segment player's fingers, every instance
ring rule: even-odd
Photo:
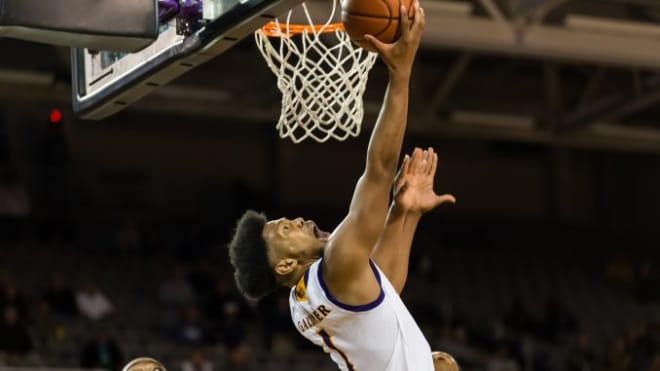
[[[456,199],[453,195],[449,194],[443,194],[445,195],[437,196],[436,199],[436,206],[438,206],[444,203],[450,203],[454,204],[456,203]]]
[[[415,174],[419,174],[423,173],[426,166],[428,155],[427,151],[423,150],[420,149],[419,153],[417,157],[417,163],[416,161],[414,170]]]
[[[412,23],[409,17],[409,10],[406,6],[402,4],[399,9],[400,13],[400,22],[399,26],[400,32],[402,37],[407,37],[411,32]],[[418,0],[413,0],[414,3]],[[414,9],[414,4],[413,7]]]
[[[399,185],[407,172],[407,165],[409,162],[409,156],[405,155],[402,161],[402,163],[397,172],[394,178],[394,183],[393,187],[395,192],[399,189]]]
[[[432,174],[432,170],[434,166],[434,162],[437,162],[437,155],[434,151],[433,148],[429,147],[427,151],[428,153],[428,159],[425,170],[425,174],[430,175]]]
[[[425,14],[423,9],[419,3],[419,0],[414,0],[414,5],[413,3],[414,11],[414,18],[412,22],[412,25],[408,26],[412,29],[415,29],[420,31],[423,30],[425,23]]]
[[[386,48],[386,44],[382,42],[373,36],[368,34],[364,35],[364,41],[361,42],[366,45],[367,50],[376,52],[380,54],[382,54]],[[361,45],[363,44],[358,44]]]
[[[420,173],[425,174],[427,173],[427,168],[428,168],[431,161],[431,153],[427,150],[425,150],[424,153],[423,161],[419,169]]]
[[[422,158],[423,152],[420,148],[416,147],[413,152],[412,158],[410,164],[410,173],[414,173],[416,172],[420,162]]]
[[[434,176],[437,170],[438,158],[437,153],[434,153],[434,154],[431,165],[429,170],[428,175],[433,176]]]
[[[401,169],[401,173],[404,174],[404,175],[409,173],[410,163],[410,157],[409,155],[405,155]]]

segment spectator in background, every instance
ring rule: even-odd
[[[646,259],[637,266],[635,272],[635,291],[638,302],[643,304],[650,303],[654,301],[660,300],[660,274],[657,267],[652,260]]]
[[[216,283],[216,273],[219,267],[207,259],[200,259],[193,263],[190,268],[187,275],[187,279],[196,297],[202,298],[206,298],[214,292]]]
[[[529,313],[528,309],[523,301],[520,297],[515,297],[510,307],[504,316],[504,323],[508,326],[514,329],[521,331],[534,332],[534,320]]]
[[[93,321],[98,321],[110,315],[113,311],[113,305],[103,292],[101,291],[93,281],[88,280],[77,294],[76,298],[78,309],[83,316]]]
[[[660,371],[660,350],[656,350],[655,354],[650,363],[647,371]]]
[[[31,328],[37,342],[37,348],[44,353],[54,352],[52,348],[59,345],[71,335],[68,328],[69,323],[60,316],[56,316],[52,314],[49,304],[44,299],[35,304],[34,319]]]
[[[163,281],[159,289],[159,298],[162,303],[171,308],[178,310],[188,305],[193,303],[195,298],[192,287],[186,279],[184,270],[180,267],[175,267],[172,271],[170,277]]]
[[[239,307],[239,317],[244,318],[247,316],[248,310],[247,306],[243,298],[238,295],[230,284],[227,279],[223,277],[216,280],[212,293],[206,297],[204,308],[204,311],[208,317],[212,320],[217,328],[224,326],[225,320],[226,307],[229,305],[233,305]]]
[[[551,297],[546,303],[544,316],[540,328],[542,335],[547,339],[554,342],[558,342],[560,336],[573,334],[578,328],[576,316],[556,297]]]
[[[240,310],[239,306],[233,303],[228,303],[224,308],[225,319],[224,324],[221,330],[221,334],[224,345],[230,350],[240,346],[244,343],[246,330],[244,324],[241,320],[240,315]]]
[[[121,224],[118,226],[117,235],[117,245],[120,255],[125,256],[137,256],[142,254],[142,232],[139,224],[136,218],[130,214],[126,213],[122,220]]]
[[[262,320],[265,345],[272,353],[283,356],[289,355],[293,353],[297,340],[295,327],[290,324],[290,312],[288,300],[288,293],[283,292],[275,294],[263,299],[258,303],[260,313],[259,318]]]
[[[174,325],[180,320],[181,312],[185,307],[194,303],[195,297],[193,290],[186,278],[184,269],[180,266],[176,266],[170,270],[170,275],[160,285],[158,293],[159,299],[162,304],[159,311],[163,324],[168,328]]]
[[[116,341],[109,336],[106,331],[98,331],[94,338],[84,345],[80,353],[80,366],[86,368],[102,368],[107,370],[116,371],[122,370],[123,362],[122,355],[119,347]]]
[[[489,362],[487,366],[487,371],[519,371],[518,365],[511,356],[509,347],[503,343],[499,346],[495,355]]]
[[[207,358],[205,353],[203,349],[197,347],[191,354],[190,358],[182,363],[181,367],[181,371],[213,371],[213,365],[211,361]]]
[[[16,310],[19,321],[26,323],[28,323],[30,319],[26,298],[18,289],[15,280],[7,274],[0,282],[0,310],[3,310],[8,307],[12,307]]]
[[[78,309],[75,296],[73,290],[65,284],[63,277],[58,273],[52,273],[48,285],[43,294],[43,298],[48,305],[50,310],[56,314],[68,317],[72,317],[78,315]]]
[[[632,371],[641,370],[645,370],[649,368],[654,357],[660,348],[658,341],[650,330],[649,326],[646,322],[642,322],[630,329],[628,333],[628,340],[630,348],[630,367]]]
[[[593,349],[591,341],[588,335],[583,334],[578,339],[576,343],[569,351],[565,364],[565,371],[595,371],[601,369],[599,364],[598,364],[596,355]]]
[[[175,327],[175,339],[177,343],[185,345],[202,346],[210,343],[212,339],[211,338],[209,328],[204,322],[200,316],[199,310],[193,305],[188,305],[183,311],[183,318],[180,324]]]
[[[26,224],[31,211],[30,200],[25,189],[21,183],[17,171],[11,168],[5,168],[0,171],[0,238],[2,241],[17,242],[22,240],[26,231]]]
[[[255,358],[251,356],[251,352],[250,352],[245,344],[229,349],[228,358],[228,370],[259,370],[255,363]]]
[[[606,358],[606,371],[630,371],[629,365],[630,363],[630,357],[626,351],[626,347],[625,340],[620,338],[614,341],[610,346],[609,351]]]
[[[12,306],[8,306],[4,308],[3,315],[3,320],[0,324],[0,353],[6,353],[11,361],[11,359],[23,357],[33,350],[34,346],[31,336],[27,328],[20,320],[17,308]]]

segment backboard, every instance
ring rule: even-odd
[[[177,16],[160,25],[158,38],[150,45],[137,53],[124,53],[109,51],[98,51],[80,48],[72,48],[72,78],[73,110],[79,116],[86,119],[99,120],[116,113],[160,86],[185,73],[229,49],[241,40],[277,16],[301,3],[303,0],[173,0],[179,2],[180,10]]]

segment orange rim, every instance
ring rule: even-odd
[[[325,33],[334,32],[338,30],[344,30],[344,26],[343,23],[332,23],[325,25],[320,25],[310,24],[306,25],[296,24],[284,24],[271,21],[260,29],[267,37],[283,37],[281,36],[289,37],[293,35],[301,34],[306,32],[309,33],[318,33],[320,32]]]

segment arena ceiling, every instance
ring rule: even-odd
[[[652,0],[426,0],[423,5],[427,11],[427,26],[411,87],[411,130],[442,136],[470,137],[532,143],[551,146],[660,153],[660,23],[660,2]],[[273,124],[279,115],[280,99],[273,76],[249,38],[230,51],[155,92],[133,106],[128,111],[165,112],[183,116],[194,116]],[[70,104],[68,49],[0,38],[0,100],[6,108],[16,103],[49,102],[53,104]],[[367,127],[377,112],[386,82],[384,67],[378,64],[370,77],[366,95]]]

